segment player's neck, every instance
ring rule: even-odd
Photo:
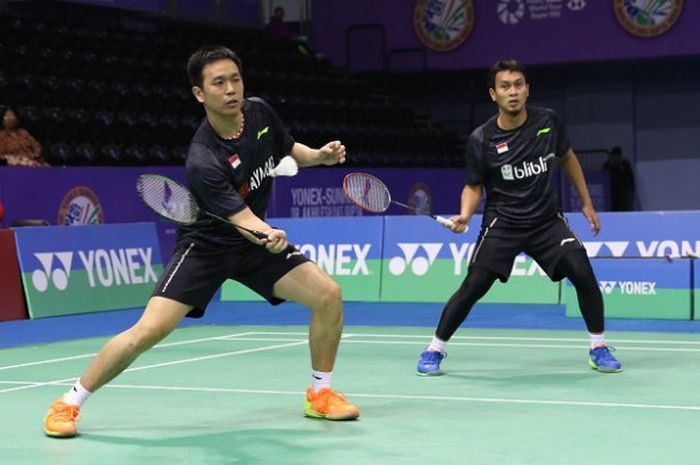
[[[232,118],[229,116],[223,117],[209,113],[207,114],[207,118],[210,124],[218,136],[227,140],[239,138],[244,128],[245,120],[243,112],[240,112]]]
[[[499,111],[499,115],[497,119],[497,124],[500,129],[506,130],[510,130],[515,129],[519,127],[524,124],[526,120],[528,115],[526,107],[523,107],[521,111],[514,113],[509,112]]]

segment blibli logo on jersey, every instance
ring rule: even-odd
[[[501,165],[501,173],[504,180],[508,180],[523,179],[544,173],[548,171],[548,166],[547,162],[556,156],[553,152],[543,157],[539,157],[537,162],[524,162],[519,166],[515,166],[508,164]]]

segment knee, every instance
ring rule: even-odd
[[[323,290],[321,297],[321,304],[325,307],[331,306],[335,306],[342,301],[342,292],[340,287],[334,280],[330,280],[324,285]]]
[[[168,335],[170,331],[167,329],[156,325],[138,324],[129,330],[130,334],[129,343],[132,347],[134,349],[140,352],[147,350],[156,344]]]

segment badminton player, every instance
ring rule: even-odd
[[[340,287],[327,274],[288,243],[285,231],[271,227],[264,219],[272,184],[270,170],[288,153],[302,166],[338,164],[345,161],[345,147],[338,141],[331,142],[319,149],[312,149],[294,140],[287,132],[271,107],[259,98],[245,98],[241,61],[233,51],[223,46],[201,48],[190,57],[187,68],[194,96],[204,107],[206,117],[193,137],[186,162],[188,183],[201,208],[249,229],[265,232],[266,239],[257,239],[251,234],[203,215],[192,226],[179,226],[175,253],[166,267],[141,317],[135,325],[107,342],[69,392],[53,403],[45,418],[45,433],[55,437],[69,437],[77,434],[76,422],[82,405],[91,394],[122,372],[140,355],[174,330],[183,317],[201,317],[214,293],[226,279],[234,279],[260,294],[274,306],[288,299],[310,307],[311,317],[309,332],[312,372],[304,409],[305,416],[331,420],[351,420],[359,417],[359,410],[331,387],[332,372],[342,329],[342,305]]]
[[[418,375],[441,375],[440,365],[446,355],[445,345],[468,315],[472,307],[490,288],[496,279],[507,282],[515,257],[523,251],[535,260],[554,282],[568,277],[576,289],[580,309],[590,335],[589,366],[601,372],[621,372],[621,365],[604,341],[604,312],[602,296],[584,247],[561,213],[552,180],[555,159],[576,189],[583,205],[582,211],[595,235],[600,231],[600,223],[592,203],[580,165],[566,136],[563,125],[556,114],[550,110],[525,105],[530,94],[525,68],[513,59],[497,62],[490,70],[488,84],[490,97],[498,108],[498,113],[472,133],[467,144],[465,185],[462,191],[460,214],[450,218],[454,224],[450,229],[457,234],[464,231],[480,202],[483,188],[486,192],[486,202],[480,234],[470,261],[467,277],[445,305],[434,338],[421,356],[417,368]]]

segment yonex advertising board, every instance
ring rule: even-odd
[[[91,225],[68,227],[34,227],[18,228],[15,232],[20,268],[30,317],[33,319],[52,316],[93,312],[145,306],[156,282],[163,269],[155,225],[151,223],[132,223],[134,224]]]
[[[591,260],[604,300],[606,317],[621,318],[648,318],[689,320],[691,311],[690,270],[691,264],[689,260],[646,259],[626,259],[601,258]],[[575,290],[567,279],[564,288],[564,299],[566,306],[566,315],[572,317],[581,317]]]
[[[696,320],[700,320],[700,260],[694,259],[691,262],[692,267],[693,281],[694,293],[693,291],[694,299],[694,313],[693,318]]]
[[[341,286],[344,300],[370,302],[379,300],[382,248],[383,217],[364,217],[342,218],[269,219],[272,225],[287,232],[290,243],[294,244],[298,250],[315,262]],[[229,280],[222,286],[221,301],[238,301],[263,300],[260,296],[237,282]]]
[[[445,302],[458,287],[466,276],[469,260],[473,252],[480,228],[481,215],[475,215],[470,222],[470,230],[463,234],[454,234],[426,216],[385,217],[384,254],[382,265],[382,287],[381,300],[388,302]],[[551,281],[540,267],[527,255],[519,255],[516,259],[508,282],[504,284],[497,282],[480,302],[485,303],[539,303],[554,304],[559,303],[559,284]]]
[[[599,213],[602,229],[598,236],[594,236],[589,232],[587,222],[581,213],[570,213],[566,214],[571,226],[584,244],[590,257],[637,257],[648,258],[694,256],[700,256],[700,211],[679,211],[677,212],[637,212]]]

